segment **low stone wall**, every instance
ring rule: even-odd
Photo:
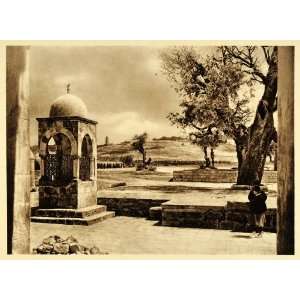
[[[151,164],[157,166],[184,166],[193,165],[197,165],[199,166],[201,162],[200,160],[176,160],[168,159],[166,160],[152,160]],[[215,161],[215,164],[226,164],[231,163],[228,161]],[[142,163],[142,160],[135,160],[135,164],[140,163]]]
[[[224,229],[241,232],[249,232],[251,229],[250,225],[251,223],[251,217],[247,203],[235,202],[228,202],[225,207],[215,206],[199,206],[191,207],[177,206],[165,204],[162,209],[162,226],[187,227],[191,227],[213,229]],[[264,230],[270,232],[276,232],[276,209],[269,209],[266,213],[266,222]]]
[[[124,163],[120,162],[97,162],[97,169],[103,169],[118,168],[122,168],[124,167]]]
[[[219,229],[219,223],[225,219],[225,211],[223,207],[217,206],[199,206],[195,207],[169,206],[167,205],[162,208],[162,226],[187,227],[206,228],[215,229]]]
[[[97,197],[97,205],[106,205],[109,211],[114,211],[117,216],[125,216],[142,217],[149,218],[149,209],[152,207],[156,207],[169,200],[165,200],[159,199],[160,200],[150,199],[127,198],[115,198]]]
[[[251,230],[250,224],[252,223],[251,216],[249,209],[248,203],[238,202],[228,202],[225,208],[225,220],[220,223],[220,229],[230,229],[236,231],[247,232]],[[267,209],[266,216],[266,220],[264,230],[270,232],[276,232],[276,226],[277,212],[275,208]]]
[[[176,181],[206,182],[225,183],[236,183],[238,173],[237,170],[227,169],[196,169],[192,170],[173,171],[173,180]],[[266,170],[262,179],[262,183],[277,183],[277,171],[268,171]]]

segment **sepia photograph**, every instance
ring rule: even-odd
[[[94,258],[135,257],[163,257],[174,256],[183,258],[207,256],[238,257],[242,255],[251,257],[295,254],[294,167],[294,65],[295,47],[259,43],[203,45],[197,42],[174,42],[141,43],[135,42],[72,45],[68,43],[6,46],[7,245],[7,255],[25,254],[40,258],[44,255],[78,255],[81,259],[92,254]]]

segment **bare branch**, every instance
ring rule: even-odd
[[[263,52],[267,63],[270,64],[271,60],[270,53],[268,49],[270,49],[266,46],[262,46]]]
[[[258,62],[257,57],[256,59],[254,55],[255,47],[253,46],[248,46],[244,48],[235,46],[231,46],[231,47],[226,46],[224,47],[225,55],[226,55],[234,59],[240,64],[246,68],[245,72],[251,75],[253,80],[257,81],[260,83],[264,83],[266,79],[266,76],[259,70],[258,66]],[[260,80],[257,78],[258,76]]]

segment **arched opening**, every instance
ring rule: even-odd
[[[70,181],[73,176],[73,160],[71,154],[71,145],[70,141],[67,136],[61,133],[57,133],[52,137],[48,141],[46,150],[45,169],[45,176],[47,181],[54,182],[62,182]]]
[[[81,151],[80,166],[79,178],[84,181],[89,180],[90,180],[92,172],[92,164],[93,154],[92,141],[89,135],[88,134],[84,136],[81,147]]]

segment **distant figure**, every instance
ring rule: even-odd
[[[109,137],[107,135],[105,138],[105,144],[106,146],[109,145]]]
[[[266,203],[265,203],[267,199],[267,196],[265,192],[261,190],[259,181],[256,180],[253,184],[249,193],[248,198],[250,202],[249,205],[250,210],[252,217],[251,224],[253,228],[253,233],[252,231],[251,237],[255,238],[262,237],[264,224],[265,224],[265,213],[267,209]]]

